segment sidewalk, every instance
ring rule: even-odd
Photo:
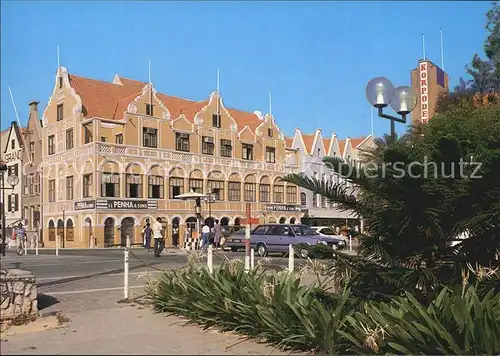
[[[222,334],[216,331],[203,331],[199,326],[183,326],[184,321],[178,317],[172,316],[167,317],[161,314],[155,314],[147,307],[125,304],[118,304],[116,308],[64,314],[71,320],[61,327],[49,329],[51,323],[42,321],[37,323],[40,327],[34,327],[29,325],[18,327],[12,327],[2,334],[1,350],[3,355],[28,354],[109,354],[135,354],[216,355],[284,355],[288,354],[272,347],[250,341],[244,341],[236,335],[229,333]],[[47,330],[42,330],[44,323]]]

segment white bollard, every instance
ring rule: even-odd
[[[59,235],[56,235],[55,250],[55,255],[58,256],[59,254]]]
[[[293,272],[294,268],[294,253],[295,255],[294,249],[291,243],[289,246],[289,253],[288,270],[289,272]]]
[[[39,245],[39,237],[37,233],[35,243],[35,255],[37,255],[38,257],[39,251],[38,252]]]
[[[23,237],[25,238],[24,245],[24,255],[27,255],[27,248],[28,240],[27,236]]]
[[[250,267],[253,271],[254,268],[255,262],[255,256],[254,252],[255,252],[253,248],[251,250],[250,263]]]
[[[207,265],[210,273],[213,273],[213,247],[211,244],[208,246],[207,259]]]
[[[126,247],[124,253],[124,299],[128,301],[129,295],[129,252],[131,244],[130,237],[131,236],[127,235],[126,240]]]
[[[353,236],[349,235],[349,248],[351,252],[352,250],[352,237]]]
[[[244,264],[245,272],[248,272],[250,269],[250,225],[248,224],[246,225],[245,234],[245,257]]]

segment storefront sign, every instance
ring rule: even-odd
[[[22,158],[22,150],[18,150],[15,152],[9,152],[5,154],[5,162],[8,163],[15,161],[21,160]]]
[[[84,210],[95,209],[96,205],[96,201],[94,200],[88,200],[84,201],[75,201],[74,205],[74,209],[77,210]]]
[[[420,103],[421,119],[422,123],[427,123],[429,119],[429,113],[428,90],[428,62],[423,62],[419,64],[419,70],[420,92]]]
[[[281,205],[273,204],[271,205],[266,205],[266,210],[271,211],[277,211],[292,212],[299,211],[301,210],[300,206],[292,205]]]
[[[126,200],[97,200],[97,208],[104,209],[113,209],[118,210],[129,209],[138,210],[157,209],[158,205],[156,201],[148,201]]]

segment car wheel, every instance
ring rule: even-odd
[[[257,252],[260,257],[266,257],[268,253],[268,250],[264,243],[263,245],[262,243],[257,245]]]
[[[238,248],[236,247],[231,247],[231,251],[233,252],[237,252],[238,250]]]

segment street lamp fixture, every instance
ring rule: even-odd
[[[205,203],[207,203],[208,204],[209,216],[211,219],[211,207],[212,203],[213,203],[217,200],[218,196],[216,193],[214,193],[210,190],[208,195],[203,199]]]
[[[2,192],[2,202],[0,205],[1,210],[0,213],[2,226],[1,229],[2,234],[1,245],[1,252],[2,256],[5,256],[6,248],[6,220],[5,197],[5,190],[9,189],[14,191],[14,187],[19,183],[19,177],[13,174],[8,176],[7,181],[11,187],[9,188],[5,187],[4,179],[4,175],[8,168],[7,164],[4,161],[0,161],[0,188]]]
[[[395,122],[406,123],[406,117],[415,107],[417,103],[417,100],[411,87],[405,86],[394,88],[393,84],[386,78],[382,77],[378,77],[369,81],[366,87],[366,96],[371,105],[378,109],[378,116],[382,118],[389,119],[391,122],[391,139],[394,143],[396,139],[395,128]],[[390,106],[401,117],[397,117],[386,114],[383,113],[383,108]]]

